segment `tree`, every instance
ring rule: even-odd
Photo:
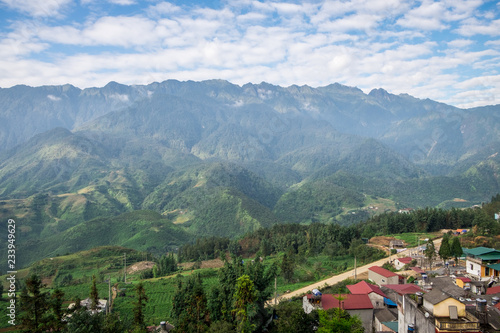
[[[288,251],[288,253],[284,254],[281,265],[281,271],[282,275],[287,281],[291,281],[293,277],[294,273],[295,266],[295,262],[293,257],[293,253],[290,252],[292,251]]]
[[[251,323],[249,319],[249,309],[257,297],[253,282],[248,275],[241,275],[237,280],[236,291],[234,295],[235,303],[235,307],[234,311],[236,316],[237,324],[237,332],[251,332],[255,329],[255,324]]]
[[[62,309],[64,293],[60,289],[56,289],[50,297],[50,301],[49,305],[53,312],[53,316],[51,320],[50,327],[56,331],[58,331],[64,326],[63,321],[64,314],[64,310]]]
[[[97,313],[93,314],[82,307],[80,310],[73,312],[71,316],[68,320],[66,325],[62,332],[67,333],[88,333],[103,332],[104,318],[104,313]]]
[[[148,298],[146,295],[144,287],[142,282],[140,282],[136,287],[136,300],[134,303],[134,307],[133,311],[134,315],[134,324],[139,328],[145,331],[146,327],[144,320],[144,316],[143,309],[146,305],[147,300],[148,302]]]
[[[275,308],[275,312],[276,318],[273,322],[273,326],[270,331],[273,333],[290,333],[288,332],[304,333],[313,332],[318,325],[317,311],[314,311],[309,314],[305,313],[300,302],[280,302]]]
[[[184,282],[179,280],[176,293],[173,298],[172,315],[176,320],[176,331],[181,332],[204,332],[210,324],[210,315],[207,306],[207,299],[204,292],[202,282],[199,275],[195,275]]]
[[[47,313],[48,307],[48,294],[40,292],[43,286],[42,281],[38,275],[33,274],[26,279],[25,286],[22,290],[20,298],[21,306],[20,306],[22,313],[21,321],[24,332],[36,333],[46,331],[48,319]]]
[[[97,307],[99,303],[99,297],[97,288],[96,283],[96,278],[94,274],[92,277],[92,284],[90,290],[90,295],[89,297],[91,302],[90,307],[91,310],[97,310]]]
[[[445,233],[443,236],[440,247],[438,253],[442,260],[445,261],[451,257],[450,238],[449,234]]]
[[[458,258],[462,256],[463,252],[460,242],[460,241],[458,237],[454,237],[451,242],[450,251],[451,256],[453,256],[455,260],[455,264],[458,264]]]
[[[429,265],[429,270],[432,266],[432,263],[434,259],[436,256],[436,252],[434,244],[435,243],[431,240],[433,239],[429,239],[427,243],[427,246],[424,252],[425,257],[428,259]]]
[[[334,308],[326,311],[322,310],[318,310],[319,320],[319,324],[318,328],[316,332],[321,333],[336,333],[340,332],[351,333],[363,333],[364,329],[361,320],[357,317],[353,317],[346,311],[338,308]]]

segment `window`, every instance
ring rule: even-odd
[[[489,276],[490,275],[490,271],[489,267],[485,267],[485,276]]]
[[[470,264],[470,270],[473,270],[473,264]]]

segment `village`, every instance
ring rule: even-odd
[[[392,250],[398,254],[389,262],[394,269],[390,270],[376,265],[369,267],[367,271],[367,280],[347,286],[349,293],[323,294],[317,288],[303,297],[303,308],[306,313],[319,309],[341,308],[353,315],[359,316],[366,332],[386,333],[391,332],[444,332],[449,333],[474,332],[500,332],[500,250],[485,247],[463,248],[463,254],[456,262],[452,260],[442,261],[437,260],[429,265],[423,253],[427,247],[423,244],[414,249],[406,250],[402,241],[390,243]],[[454,230],[459,234],[468,232],[466,230]],[[436,242],[436,258],[440,242]]]

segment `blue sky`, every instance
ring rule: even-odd
[[[146,84],[170,79],[187,80],[225,79],[235,84],[266,82],[283,86],[296,85],[323,86],[336,82],[359,88],[368,93],[373,88],[383,88],[394,94],[407,93],[419,98],[428,98],[461,107],[500,104],[500,7],[495,1],[477,0],[416,1],[394,0],[295,1],[237,0],[213,1],[63,0],[0,0],[0,87],[9,87],[18,84],[37,86],[69,83],[81,88],[106,85],[110,80],[125,84]]]

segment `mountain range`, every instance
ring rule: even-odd
[[[22,86],[0,89],[0,223],[4,225],[9,217],[19,221],[18,242],[31,245],[21,262],[26,264],[42,257],[104,245],[130,245],[139,250],[155,249],[161,251],[203,235],[234,236],[277,223],[352,223],[383,211],[406,207],[465,207],[485,201],[498,192],[500,106],[462,109],[427,99],[418,99],[406,94],[395,95],[378,88],[366,94],[359,89],[338,84],[315,88],[304,86],[279,87],[265,83],[239,86],[220,80],[198,82],[169,80],[161,83],[127,86],[112,82],[101,88],[80,89],[70,85],[33,87]],[[102,235],[106,230],[121,236]],[[165,239],[164,244],[157,244],[158,239]]]

